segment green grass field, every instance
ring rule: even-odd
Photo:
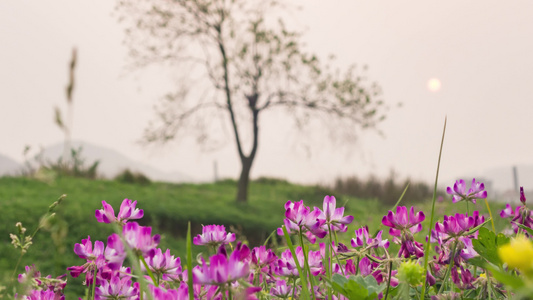
[[[201,232],[201,225],[222,224],[229,230],[238,234],[238,238],[245,239],[253,246],[262,243],[271,232],[282,225],[284,210],[283,206],[287,200],[304,200],[305,205],[322,207],[324,195],[334,195],[337,199],[337,206],[346,206],[346,213],[355,216],[354,223],[342,238],[348,245],[354,229],[367,224],[372,232],[380,229],[381,218],[391,208],[382,204],[376,199],[366,200],[343,196],[321,187],[296,185],[277,180],[264,180],[251,183],[249,202],[245,204],[235,204],[236,183],[232,181],[209,184],[180,184],[158,183],[142,186],[103,180],[90,180],[74,178],[58,178],[52,185],[33,179],[0,177],[0,210],[2,215],[0,225],[1,242],[0,247],[0,281],[9,280],[20,254],[10,243],[9,233],[16,233],[15,223],[20,221],[32,233],[38,225],[40,217],[48,210],[48,206],[64,193],[68,196],[58,209],[54,225],[62,230],[50,231],[42,230],[34,237],[34,243],[23,257],[17,271],[21,273],[26,265],[35,264],[42,273],[56,276],[66,273],[66,267],[85,263],[73,253],[73,245],[90,235],[92,241],[100,240],[105,242],[112,229],[108,224],[97,223],[93,213],[101,207],[101,201],[105,200],[112,205],[116,214],[124,197],[138,201],[137,207],[145,210],[145,217],[139,223],[153,227],[153,232],[162,234],[161,249],[170,248],[173,255],[184,257],[187,223],[191,221],[193,237]],[[442,203],[436,203],[436,218],[441,219],[444,213],[466,212],[465,204],[451,205],[451,199],[447,199]],[[419,233],[419,238],[426,235],[430,209],[430,198],[416,207],[422,209],[426,214],[423,232]],[[503,228],[506,222],[498,217],[502,205],[494,205],[493,210],[497,228]],[[475,208],[486,214],[485,204],[479,201]],[[70,277],[68,286],[79,285]],[[384,238],[389,238],[388,234],[384,234]],[[57,236],[53,240],[52,233]]]

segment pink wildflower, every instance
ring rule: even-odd
[[[220,285],[224,285],[236,280],[247,276],[249,272],[249,265],[246,263],[240,260],[241,254],[239,250],[235,250],[230,256],[229,261],[224,254],[216,254],[210,257],[209,261],[209,265],[204,262],[200,268],[193,269],[194,282],[199,284]]]
[[[202,230],[202,234],[197,236],[193,238],[193,243],[196,245],[210,245],[216,248],[216,247],[230,243],[235,241],[236,237],[235,233],[226,233],[225,227],[222,225],[206,225],[208,226],[203,226]]]
[[[97,210],[95,212],[95,216],[98,222],[103,223],[107,223],[116,222],[120,224],[125,224],[129,220],[134,219],[138,219],[142,218],[144,214],[142,209],[137,209],[136,206],[137,201],[133,201],[129,199],[124,199],[120,207],[119,214],[115,217],[113,208],[106,201],[102,201],[103,209]]]
[[[354,218],[353,216],[344,216],[344,207],[336,208],[336,198],[333,196],[325,196],[323,203],[323,209],[322,214],[317,219],[325,219],[325,225],[329,231],[331,225],[331,229],[335,231],[346,232],[348,223],[349,224],[352,222]]]
[[[125,225],[123,228],[123,234],[125,242],[135,251],[137,255],[149,256],[153,256],[155,252],[155,247],[159,244],[160,240],[160,235],[157,234],[153,236],[151,234],[152,229],[149,227],[140,226],[135,222],[125,223]]]
[[[451,202],[456,203],[460,201],[469,201],[476,204],[476,199],[483,199],[487,198],[487,191],[484,190],[484,183],[480,182],[476,182],[474,177],[472,181],[471,188],[466,192],[466,184],[463,179],[456,181],[452,189],[451,187],[447,187],[447,193],[453,196]]]

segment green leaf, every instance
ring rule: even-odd
[[[503,245],[508,244],[510,242],[510,238],[501,233],[499,233],[496,238],[496,242],[498,246],[499,247]]]
[[[368,276],[364,277],[360,276],[354,277],[356,276],[352,276],[348,279],[352,280],[352,279],[367,288],[369,294],[373,294],[374,293],[378,294],[383,291],[386,287],[386,285],[379,285],[375,278],[372,276]]]
[[[485,259],[489,262],[495,265],[499,266],[503,265],[498,255],[497,250],[498,247],[497,240],[495,233],[486,228],[480,228],[479,231],[478,238],[471,241],[475,250],[481,257]],[[503,241],[503,239],[500,240]]]
[[[355,276],[351,276],[347,279],[343,276],[339,274],[334,274],[332,277],[332,281],[331,283],[332,287],[335,291],[344,295],[349,299],[364,299],[362,300],[371,299],[375,299],[379,293],[383,291],[387,287],[384,285],[379,285],[376,280],[373,276],[362,277],[361,275]]]

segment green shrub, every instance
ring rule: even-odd
[[[129,169],[125,169],[114,178],[114,180],[119,181],[117,182],[132,184],[147,185],[151,183],[151,180],[145,175],[139,172],[133,172]]]

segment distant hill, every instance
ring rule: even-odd
[[[15,175],[21,171],[22,167],[22,165],[14,160],[4,155],[0,154],[0,176],[11,175]]]
[[[140,172],[147,176],[152,180],[168,182],[191,182],[193,179],[179,172],[167,173],[129,158],[126,156],[112,149],[80,141],[72,141],[72,148],[78,149],[81,145],[82,149],[81,156],[85,161],[86,166],[92,164],[96,159],[100,161],[98,168],[98,174],[111,179],[124,170],[129,169],[136,172]],[[63,154],[63,143],[59,143],[43,149],[43,159],[50,161],[57,161],[59,157]]]

